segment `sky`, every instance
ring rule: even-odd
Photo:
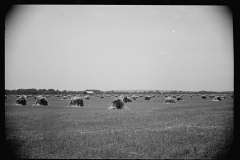
[[[139,6],[133,5],[112,5],[108,6],[104,5],[16,5],[9,13],[5,19],[5,89],[52,89],[78,91],[89,89],[98,89],[103,91],[112,90],[152,90],[215,91],[233,91],[234,74],[233,41],[233,22],[231,12],[224,6],[179,6],[143,5]]]

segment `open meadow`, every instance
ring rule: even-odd
[[[107,97],[103,98],[95,97],[90,97],[90,100],[84,100],[84,107],[65,107],[69,104],[69,100],[62,100],[58,97],[53,97],[47,98],[51,106],[31,106],[35,101],[34,97],[27,98],[27,106],[15,106],[16,97],[8,97],[5,101],[5,138],[11,156],[18,158],[90,158],[99,159],[103,158],[140,159],[157,159],[161,158],[186,159],[224,159],[229,150],[232,145],[233,137],[233,116],[234,110],[233,103],[234,99],[229,97],[218,102],[214,101],[210,98],[202,99],[198,96],[193,96],[193,98],[183,97],[184,101],[177,101],[176,104],[164,104],[165,97],[155,97],[150,100],[146,100],[142,97],[130,103],[124,104],[130,109],[114,110],[107,109],[112,101],[116,97]]]

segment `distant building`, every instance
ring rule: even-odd
[[[92,91],[84,91],[83,94],[92,95],[95,93]]]

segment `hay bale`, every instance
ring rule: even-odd
[[[49,105],[47,99],[45,97],[39,96],[36,98],[36,100],[35,104],[31,105],[33,106],[37,105],[38,106],[42,106]]]
[[[175,99],[178,101],[183,101],[182,97],[180,96],[179,96]]]
[[[132,102],[132,99],[128,98],[130,97],[125,96],[121,97],[120,95],[121,98],[119,99],[122,99],[124,103]]]
[[[151,98],[151,96],[147,96],[146,95],[145,100],[150,100]]]
[[[201,97],[202,99],[206,99],[207,98],[206,95],[202,95]]]
[[[212,95],[207,96],[210,98],[214,98],[216,96]]]
[[[110,103],[110,107],[107,109],[123,109],[124,105],[124,103],[122,99],[118,98],[116,99],[115,99]]]
[[[165,100],[164,104],[176,103],[175,99],[171,97],[167,97]]]
[[[221,101],[221,97],[220,96],[216,96],[211,100],[214,101]]]
[[[26,105],[27,102],[26,97],[27,96],[22,95],[24,96],[19,96],[16,100],[16,104],[21,105]]]
[[[69,102],[68,108],[69,107],[73,105],[74,106],[82,106],[80,107],[84,106],[83,99],[80,97],[72,97],[70,101]]]

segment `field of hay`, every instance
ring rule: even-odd
[[[5,139],[8,148],[6,154],[16,158],[94,158],[98,159],[105,158],[150,159],[168,158],[179,159],[201,159],[224,158],[232,146],[233,136],[233,99],[228,97],[219,102],[215,102],[208,98],[202,99],[195,95],[193,98],[183,97],[184,101],[179,101],[174,104],[164,104],[165,97],[156,97],[146,101],[143,97],[126,104],[129,110],[108,110],[108,104],[116,97],[108,97],[102,98],[94,97],[90,97],[90,100],[84,100],[84,107],[66,107],[69,102],[56,97],[47,98],[51,106],[30,106],[36,101],[32,97],[27,99],[27,106],[15,106],[16,97],[8,97],[5,101]]]

